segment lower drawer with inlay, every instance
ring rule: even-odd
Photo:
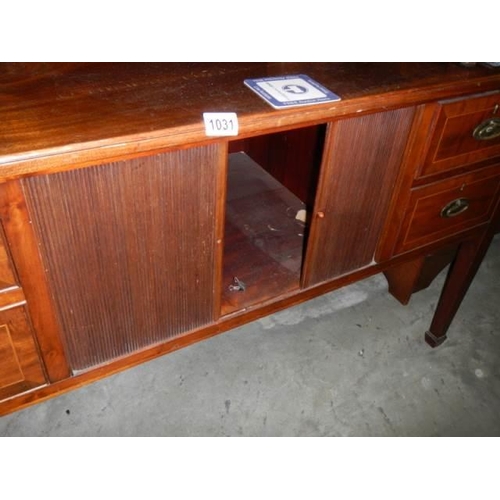
[[[482,171],[460,176],[444,181],[413,189],[406,208],[401,229],[396,245],[395,252],[401,253],[436,242],[486,222],[491,218],[498,196],[500,184],[500,163]]]

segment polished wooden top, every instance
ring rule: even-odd
[[[479,65],[468,69],[454,63],[151,63],[1,63],[0,68],[0,180],[61,168],[63,164],[82,165],[133,154],[206,141],[202,117],[204,111],[232,111],[238,113],[241,137],[321,122],[335,117],[413,104],[430,100],[500,89],[500,70]],[[275,110],[242,84],[244,79],[290,74],[305,73],[341,96],[340,102],[282,110]]]

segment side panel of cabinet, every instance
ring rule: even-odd
[[[0,311],[0,400],[45,384],[45,377],[34,340],[30,324],[24,306],[20,304]]]
[[[71,171],[25,179],[23,183],[34,227],[38,236],[51,290],[56,303],[71,367],[74,371],[83,370],[174,337],[214,321],[217,308],[218,266],[221,229],[218,198],[222,190],[221,181],[224,177],[225,147],[217,145],[210,145]]]
[[[5,242],[5,239],[2,227],[0,223],[0,290],[10,287],[17,284],[17,279],[14,272]]]
[[[43,263],[41,259],[39,243],[33,229],[20,181],[15,180],[0,185],[0,217],[5,235],[5,246],[3,256],[7,259],[2,265],[8,264],[8,272],[4,269],[2,273],[4,282],[7,278],[7,284],[22,287],[22,301],[26,300],[26,310],[36,335],[37,342],[49,382],[55,382],[67,378],[71,371],[68,365],[60,331],[60,327],[49,288]],[[19,301],[16,299],[4,304],[9,306]]]
[[[325,143],[325,148],[304,270],[304,286],[314,285],[368,265],[372,262],[390,199],[400,168],[415,110],[411,107],[334,122],[330,124]]]

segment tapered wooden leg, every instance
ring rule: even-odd
[[[490,230],[475,238],[464,242],[460,246],[457,255],[448,273],[430,328],[425,335],[426,342],[432,347],[436,347],[443,343],[446,339],[446,333],[475,275],[487,251],[493,237],[494,233]]]

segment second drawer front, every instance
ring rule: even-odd
[[[442,239],[488,221],[492,215],[500,184],[500,164],[481,174],[473,174],[457,177],[452,180],[413,189],[404,219],[401,233],[396,246],[396,252],[401,253]]]

